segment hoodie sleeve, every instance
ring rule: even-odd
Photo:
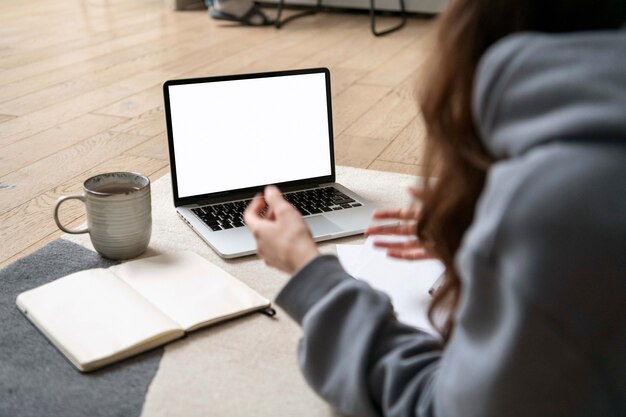
[[[276,301],[289,315],[303,327],[304,335],[299,346],[299,364],[308,382],[320,396],[346,414],[365,417],[374,416],[433,416],[433,388],[442,346],[436,338],[426,333],[402,324],[396,319],[389,297],[347,274],[334,256],[320,256],[312,261],[295,275],[278,296]]]

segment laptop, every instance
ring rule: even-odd
[[[243,212],[253,197],[268,184],[278,185],[286,199],[300,211],[309,227],[314,241],[322,241],[362,233],[370,220],[375,205],[335,181],[335,171],[329,70],[325,68],[309,69],[173,80],[166,81],[163,87],[174,203],[179,216],[213,249],[223,258],[233,258],[256,253],[255,240],[243,221]]]

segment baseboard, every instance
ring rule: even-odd
[[[443,7],[445,0],[405,0],[405,5],[407,12],[433,14],[439,13]],[[350,9],[369,9],[371,3],[367,0],[322,0],[323,7],[334,7]],[[376,10],[395,11],[399,11],[399,0],[376,0],[375,4]],[[285,0],[285,5],[312,6],[316,4],[317,0]],[[264,3],[278,3],[279,0],[260,0]]]

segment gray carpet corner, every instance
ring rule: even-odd
[[[158,368],[163,348],[153,350],[91,373],[81,374],[20,312],[14,303],[18,294],[74,272],[92,268],[105,268],[118,263],[101,257],[96,253],[81,246],[62,239],[57,239],[34,253],[16,261],[0,271],[0,417],[62,416],[66,417],[81,416],[140,416],[147,390]]]

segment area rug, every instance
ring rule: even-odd
[[[15,307],[15,300],[18,294],[74,272],[92,268],[105,268],[117,263],[101,257],[93,251],[63,239],[57,239],[35,252],[0,270],[0,416],[14,417],[51,416],[73,417],[138,416],[141,412],[147,390],[158,368],[163,349],[157,349],[89,374],[81,374]]]
[[[333,417],[337,413],[315,394],[308,386],[297,366],[296,351],[301,331],[280,308],[276,317],[272,319],[262,315],[253,315],[197,331],[166,346],[156,374],[152,380],[143,404],[141,417],[192,416],[245,417],[253,416],[292,417]],[[184,249],[194,251],[227,271],[269,299],[273,299],[289,277],[267,267],[255,255],[230,261],[221,259],[178,217],[173,205],[170,176],[166,175],[152,184],[153,233],[149,249],[143,256],[151,256]],[[405,206],[409,200],[405,187],[415,184],[415,176],[343,167],[337,167],[337,181],[382,206]],[[334,253],[336,243],[359,243],[363,238],[358,236],[323,243],[318,246],[323,253]],[[63,235],[65,239],[92,250],[88,235]],[[143,401],[145,397],[137,390],[135,399]],[[81,415],[103,415],[83,411]],[[130,364],[122,363],[118,366],[125,369]],[[54,384],[49,379],[42,387]],[[148,375],[139,375],[144,383]],[[78,415],[66,414],[45,413],[49,415]]]

